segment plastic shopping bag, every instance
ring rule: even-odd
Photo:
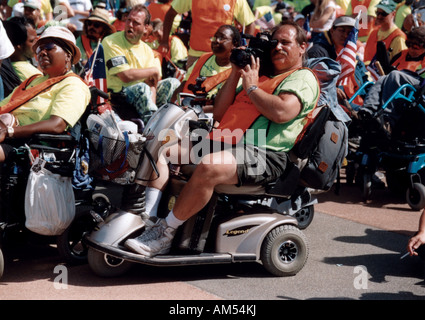
[[[45,161],[38,158],[34,161],[28,180],[25,197],[25,212],[26,220],[25,225],[29,230],[42,235],[61,235],[67,227],[71,224],[75,216],[75,198],[72,186],[71,177],[65,177],[51,172],[44,167]]]

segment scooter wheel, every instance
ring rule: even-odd
[[[3,254],[1,248],[0,251],[0,279],[2,278],[4,271],[4,259]]]
[[[266,270],[272,274],[279,277],[288,276],[292,276],[298,273],[304,266],[307,260],[309,252],[309,249],[305,235],[297,227],[290,225],[281,225],[269,232],[262,245],[260,258]]]
[[[102,277],[115,277],[120,276],[127,272],[132,266],[132,263],[120,258],[114,257],[105,253],[96,250],[92,248],[89,248],[88,253],[88,262],[90,267],[95,274]]]
[[[414,183],[413,186],[408,188],[406,192],[406,200],[409,206],[414,210],[422,210],[425,206],[425,187],[423,184],[419,183]]]

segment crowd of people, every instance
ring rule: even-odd
[[[349,106],[358,115],[374,112],[387,98],[387,93],[404,83],[419,84],[425,71],[425,25],[421,0],[306,0],[300,1],[240,0],[193,1],[187,0],[127,1],[22,0],[3,0],[0,9],[0,59],[2,63],[0,71],[0,161],[4,161],[11,149],[36,132],[59,133],[73,126],[84,111],[91,97],[84,69],[102,46],[105,78],[112,108],[121,119],[140,119],[146,123],[160,105],[168,102],[179,103],[180,93],[190,93],[189,85],[194,85],[201,76],[205,78],[206,95],[210,102],[204,109],[211,114],[221,133],[228,129],[267,129],[270,134],[261,146],[257,140],[242,136],[244,152],[261,154],[260,150],[264,151],[266,167],[263,175],[251,175],[250,164],[236,160],[233,152],[239,145],[226,145],[224,135],[212,134],[207,141],[212,151],[217,143],[221,151],[204,155],[199,160],[197,168],[166,219],[154,219],[162,192],[167,182],[167,167],[158,165],[162,179],[153,180],[146,190],[146,219],[148,228],[140,237],[128,240],[126,244],[133,251],[150,256],[168,252],[177,227],[203,207],[217,184],[233,184],[264,183],[280,176],[285,169],[288,155],[304,125],[307,116],[319,100],[320,84],[314,72],[306,68],[308,59],[329,58],[344,66],[340,58],[349,40],[354,44],[352,72],[337,82],[336,104],[347,113],[344,119],[349,127],[353,114],[342,107],[367,80],[375,82],[368,95],[359,95]],[[265,61],[251,55],[247,65],[239,66],[231,62],[230,55],[235,48],[248,45],[253,38],[265,34],[274,43]],[[409,243],[409,252],[413,255],[421,244],[425,243],[423,216],[419,232]],[[271,64],[266,73],[262,67]]]

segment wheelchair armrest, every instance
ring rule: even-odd
[[[72,136],[67,134],[53,134],[37,133],[32,136],[32,138],[37,140],[40,141],[44,141],[48,142],[50,141],[55,142],[60,141],[64,141],[66,142],[75,140],[76,139]]]

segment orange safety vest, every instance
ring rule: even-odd
[[[392,66],[393,66],[399,70],[401,70],[405,69],[410,70],[414,72],[418,70],[419,67],[421,69],[425,67],[425,55],[423,56],[421,60],[407,60],[408,49],[402,51],[400,55],[392,64]]]
[[[261,116],[261,114],[249,98],[245,90],[242,90],[235,98],[234,103],[228,108],[220,122],[217,129],[222,131],[213,130],[209,136],[211,140],[224,142],[228,142],[231,137],[232,144],[236,144],[240,141],[247,129],[249,129],[254,122]],[[282,81],[296,70],[292,70],[272,78],[265,76],[260,76],[258,87],[271,95]]]
[[[187,87],[191,84],[196,84],[196,80],[200,75],[201,70],[209,58],[210,58],[214,55],[211,53],[206,53],[201,56],[197,61],[192,71],[183,88],[182,92],[189,93],[193,93]],[[205,93],[210,91],[228,78],[231,72],[231,68],[226,70],[215,75],[209,77],[204,81],[203,86],[205,89]]]
[[[0,114],[9,113],[32,99],[41,93],[46,91],[52,87],[52,86],[70,76],[74,76],[83,81],[79,76],[74,73],[70,73],[65,75],[51,78],[30,88],[26,87],[36,78],[41,76],[40,74],[36,74],[27,79],[18,86],[14,91],[9,102],[1,107],[0,108]]]
[[[211,38],[220,26],[226,24],[232,24],[234,17],[234,8],[237,0],[216,0],[213,2],[204,0],[202,1],[198,0],[196,1],[192,1],[192,26],[190,40],[190,44],[191,48],[198,51],[211,52]]]
[[[372,60],[376,53],[376,45],[378,41],[377,36],[378,36],[378,32],[381,28],[375,28],[371,33],[369,36],[368,40],[365,47],[364,60],[365,63],[369,62]],[[395,38],[399,36],[403,38],[403,39],[407,39],[405,33],[401,30],[397,28],[389,35],[385,39],[381,40],[385,43],[387,50],[389,50],[391,43]]]
[[[82,44],[86,54],[87,59],[88,58],[90,58],[93,53],[93,50],[91,46],[91,40],[85,35],[81,35]]]
[[[155,19],[159,19],[164,22],[165,16],[167,12],[171,6],[171,4],[167,3],[168,4],[156,3],[154,2],[149,4],[148,9],[151,15],[151,21],[153,21]]]
[[[374,25],[374,20],[373,20],[369,22],[368,21],[367,29],[363,28],[360,28],[358,31],[358,36],[359,38],[363,37],[367,37],[373,29]],[[371,0],[362,1],[358,0],[351,0],[352,15],[353,14],[354,16],[355,8],[358,6],[369,8]]]

